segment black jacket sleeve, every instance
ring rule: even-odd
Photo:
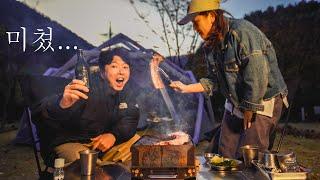
[[[59,104],[62,97],[62,96],[60,93],[59,95],[55,95],[45,98],[42,102],[41,108],[42,114],[45,118],[49,118],[49,119],[58,121],[65,120],[69,119],[75,111],[81,107],[84,103],[81,100],[77,102],[72,106],[70,108],[66,108],[66,109],[61,108]]]

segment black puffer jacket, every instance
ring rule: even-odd
[[[62,95],[55,95],[47,98],[42,101],[41,106],[42,120],[48,121],[47,124],[51,124],[51,127],[55,129],[53,134],[49,135],[51,140],[48,144],[51,156],[52,151],[55,146],[65,143],[72,142],[89,143],[90,139],[104,133],[112,133],[116,138],[116,144],[119,144],[128,140],[135,135],[139,119],[139,109],[133,98],[127,96],[126,90],[115,93],[102,78],[96,78],[96,81],[91,81],[91,86],[88,99],[79,101],[71,107],[63,110],[59,105]]]

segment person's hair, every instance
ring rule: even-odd
[[[210,14],[212,14],[215,18],[215,20],[211,28],[210,36],[205,40],[208,41],[209,45],[213,47],[217,47],[221,41],[222,40],[223,40],[225,34],[227,33],[228,29],[228,23],[225,17],[224,18],[224,14],[227,14],[232,17],[232,15],[228,12],[224,10],[220,9],[216,9],[216,10],[201,12],[198,14],[207,16]]]
[[[104,71],[105,65],[107,65],[111,64],[112,61],[114,56],[118,56],[121,57],[124,62],[125,62],[130,66],[129,50],[123,47],[116,47],[114,48],[109,48],[100,52],[99,59],[99,67],[101,71]]]

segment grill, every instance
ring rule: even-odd
[[[131,147],[132,157],[132,164],[131,169],[132,179],[195,179],[196,175],[195,156],[195,148],[192,142],[189,142],[182,145],[153,145],[160,141],[160,139],[155,137],[144,136],[136,143]]]

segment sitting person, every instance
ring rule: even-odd
[[[79,152],[88,149],[95,149],[101,152],[105,152],[114,146],[126,142],[135,135],[139,117],[139,110],[137,105],[127,97],[123,90],[130,77],[130,64],[128,56],[129,51],[124,48],[115,48],[100,52],[99,63],[101,76],[91,78],[90,85],[90,89],[86,87],[84,82],[80,80],[74,79],[66,86],[62,95],[55,95],[47,98],[42,102],[41,109],[41,113],[50,121],[58,126],[55,136],[50,145],[56,158],[64,158],[67,165],[80,158]]]

